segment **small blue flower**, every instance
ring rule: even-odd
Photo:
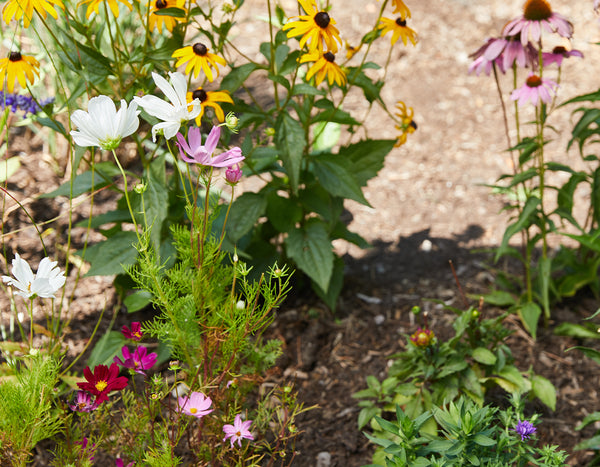
[[[535,433],[536,429],[533,424],[528,421],[520,421],[519,419],[517,427],[511,430],[517,432],[521,436],[521,440],[529,439],[531,435]]]

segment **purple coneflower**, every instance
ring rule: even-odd
[[[469,68],[469,73],[475,71],[478,76],[483,70],[488,76],[494,63],[500,70],[503,73],[515,64],[519,67],[524,68],[530,66],[536,70],[538,53],[536,48],[529,42],[525,45],[521,43],[519,34],[512,36],[507,36],[499,38],[490,38],[486,43],[470,56],[475,59]]]
[[[583,54],[578,50],[568,50],[562,46],[556,46],[550,54],[545,52],[542,54],[544,67],[545,66],[555,63],[560,67],[564,58],[568,58],[573,56],[583,58]]]
[[[551,80],[539,77],[539,76],[531,73],[522,87],[514,90],[511,94],[511,99],[518,101],[519,106],[523,106],[529,101],[536,106],[541,102],[550,103],[552,99],[551,93],[554,93],[559,84]]]
[[[551,7],[547,0],[527,0],[523,8],[523,15],[510,21],[503,29],[503,35],[512,35],[521,34],[521,42],[524,46],[527,44],[530,32],[533,41],[538,42],[541,36],[542,27],[547,31],[551,33],[557,32],[560,36],[570,38],[573,33],[573,25],[563,16],[552,11]]]

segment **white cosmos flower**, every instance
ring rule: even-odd
[[[2,280],[10,286],[16,287],[19,291],[15,293],[26,298],[30,298],[36,296],[43,298],[55,298],[55,294],[65,283],[66,279],[63,272],[56,266],[58,262],[52,261],[46,257],[42,259],[38,267],[37,274],[34,275],[28,263],[20,257],[18,252],[12,262],[12,274],[15,278],[8,276],[2,276]]]
[[[162,130],[166,139],[172,139],[177,133],[182,123],[196,118],[202,110],[199,99],[195,99],[190,103],[187,102],[187,82],[185,76],[178,72],[169,72],[170,83],[163,77],[153,72],[152,76],[156,85],[165,95],[170,100],[171,104],[153,95],[146,95],[142,97],[135,96],[134,99],[147,113],[163,121],[156,124],[152,127],[152,138],[155,142],[157,133]]]
[[[88,104],[88,111],[76,110],[71,116],[71,121],[79,130],[70,132],[76,144],[83,147],[96,146],[106,150],[113,150],[118,146],[123,138],[132,134],[138,129],[139,124],[137,103],[133,102],[128,106],[125,100],[121,100],[121,108],[117,111],[115,104],[110,97],[103,95],[91,98]]]

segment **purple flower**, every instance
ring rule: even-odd
[[[212,412],[215,409],[209,409],[212,404],[212,400],[200,392],[192,392],[189,396],[179,397],[178,402],[179,409],[185,414],[199,418]]]
[[[151,368],[156,363],[157,355],[156,353],[147,354],[147,348],[142,346],[136,348],[132,354],[126,345],[122,347],[123,361],[118,357],[114,357],[114,362],[122,366],[133,370],[137,373],[145,375],[145,371]]]
[[[121,331],[124,337],[136,341],[140,341],[142,337],[143,333],[141,329],[141,324],[138,322],[131,322],[131,330],[127,325],[122,326]]]
[[[478,76],[483,70],[488,76],[492,68],[494,63],[503,74],[514,65],[523,68],[530,66],[535,70],[537,66],[538,53],[535,47],[529,41],[525,46],[521,42],[519,33],[515,36],[509,36],[498,38],[491,38],[479,49],[469,56],[475,59],[469,68],[469,73],[475,71]]]
[[[562,37],[570,38],[573,33],[573,26],[566,18],[559,14],[552,11],[549,3],[545,0],[527,0],[523,9],[523,15],[510,21],[503,29],[503,35],[512,35],[521,34],[521,43],[526,46],[530,34],[532,40],[537,43],[540,40],[542,28],[551,33],[557,32]]]
[[[233,166],[228,167],[225,173],[225,177],[228,184],[234,185],[238,183],[242,176],[242,172],[239,166],[239,164],[236,164]]]
[[[84,412],[90,412],[98,408],[98,404],[93,398],[91,394],[85,391],[79,390],[72,404],[69,404],[69,406],[73,411]]]
[[[541,102],[550,103],[552,99],[551,91],[553,94],[558,86],[558,84],[551,80],[540,77],[534,74],[530,74],[525,83],[522,87],[514,90],[511,94],[511,100],[518,100],[519,106],[523,106],[529,101],[536,106]]]
[[[96,447],[95,443],[90,443],[92,444],[88,446],[89,442],[88,438],[84,437],[83,437],[81,441],[77,441],[74,443],[81,446],[81,453],[91,461],[94,461],[94,455]]]
[[[521,441],[531,438],[529,437],[537,431],[533,424],[526,420],[522,421],[519,420],[517,426],[510,430],[517,432],[521,437]]]
[[[23,118],[26,118],[28,113],[35,114],[39,112],[42,108],[51,103],[54,102],[54,98],[49,98],[36,102],[33,97],[10,93],[5,93],[0,90],[0,109],[10,108],[11,113],[15,113],[19,110],[24,111]]]
[[[212,156],[217,146],[220,136],[220,127],[214,126],[208,136],[204,145],[202,145],[202,139],[200,129],[196,127],[190,128],[187,142],[181,133],[177,133],[177,144],[182,158],[185,162],[200,164],[204,166],[221,167],[228,167],[241,162],[244,158],[239,147],[234,147],[227,151],[218,155]]]
[[[115,458],[115,466],[118,467],[124,467],[124,462],[121,458],[117,458],[116,460]],[[135,465],[135,462],[133,461],[129,463],[128,462],[127,467],[131,467]]]
[[[560,67],[564,58],[568,58],[573,56],[583,58],[583,54],[578,50],[573,49],[569,51],[565,47],[561,46],[556,46],[550,54],[545,52],[542,54],[544,67],[545,66],[555,63]]]
[[[252,424],[252,420],[242,421],[240,413],[235,416],[233,425],[229,424],[224,425],[222,430],[226,433],[223,441],[230,439],[231,446],[232,448],[236,440],[241,448],[241,442],[243,438],[254,440],[253,436],[249,429],[250,425]]]

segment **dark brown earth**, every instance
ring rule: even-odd
[[[449,0],[442,2],[423,0],[406,2],[412,11],[411,26],[420,34],[418,47],[395,46],[383,96],[390,106],[399,99],[414,107],[418,130],[404,146],[392,152],[379,176],[370,182],[365,194],[372,207],[347,202],[352,218],[349,227],[371,241],[373,248],[364,252],[342,243],[335,246],[347,261],[347,278],[335,315],[310,294],[298,289],[281,308],[269,333],[282,339],[286,348],[276,378],[295,382],[300,398],[307,406],[318,404],[320,408],[304,414],[297,424],[302,433],[296,446],[295,466],[359,466],[370,462],[371,447],[357,428],[358,407],[351,395],[364,387],[367,374],[383,378],[389,356],[405,347],[406,337],[418,324],[409,310],[416,304],[429,311],[430,325],[441,337],[451,329],[448,315],[425,298],[437,298],[455,306],[463,306],[448,261],[452,260],[464,291],[475,296],[487,292],[496,279],[487,250],[498,246],[508,219],[501,211],[503,200],[492,196],[488,187],[503,173],[512,171],[496,92],[492,78],[467,76],[468,56],[490,36],[497,35],[502,25],[520,12],[521,0]],[[599,308],[599,301],[584,294],[554,307],[550,326],[541,330],[535,343],[513,318],[507,323],[515,332],[508,340],[520,370],[532,369],[551,380],[558,390],[557,411],[551,412],[539,403],[527,407],[543,414],[543,424],[538,427],[540,442],[556,444],[571,453],[573,446],[595,432],[591,427],[577,433],[573,428],[588,414],[600,409],[598,386],[600,367],[577,353],[564,350],[583,342],[553,335],[553,326],[564,321],[578,323]],[[60,218],[44,227],[53,229],[44,238],[51,251],[64,259],[67,200],[39,200],[36,195],[52,190],[65,180],[65,158],[52,155],[45,135],[21,129],[11,132],[8,156],[22,154],[22,168],[10,179],[6,189],[30,210],[37,222]],[[564,68],[560,94],[563,99],[598,88],[595,66],[598,61],[600,31],[590,0],[552,1],[553,8],[571,19],[575,25],[574,47],[584,52],[585,60],[572,59]],[[108,327],[115,312],[115,326],[132,318],[120,311],[109,277],[82,278],[75,291],[71,308],[74,318],[66,341],[74,355],[83,350],[100,310],[107,310],[100,333]],[[35,262],[43,252],[26,216],[7,197],[3,209],[3,246],[10,259],[16,251]],[[333,3],[332,14],[346,39],[354,41],[364,33],[380,5],[374,1],[350,0]],[[559,133],[547,151],[556,160],[579,165],[577,152],[564,153],[572,122],[568,107],[551,118]],[[373,110],[366,124],[369,137],[394,137],[396,131],[383,113]],[[109,191],[100,193],[95,201],[103,210],[115,205]],[[572,455],[570,465],[585,466],[592,454],[581,451]],[[250,28],[257,20],[252,16],[235,30],[240,36],[257,32]],[[347,99],[347,110],[364,108],[363,96],[356,94]],[[388,37],[380,42],[378,53],[382,63],[387,55]],[[82,244],[84,229],[74,229],[74,244]],[[282,1],[287,12],[294,12],[295,0]],[[1,301],[2,321],[6,323],[8,307]],[[262,0],[246,0],[247,6],[262,6]],[[317,458],[325,459],[330,454],[330,464],[317,464]],[[44,465],[45,454],[39,452],[37,465]],[[498,311],[486,305],[484,313],[494,314]]]

